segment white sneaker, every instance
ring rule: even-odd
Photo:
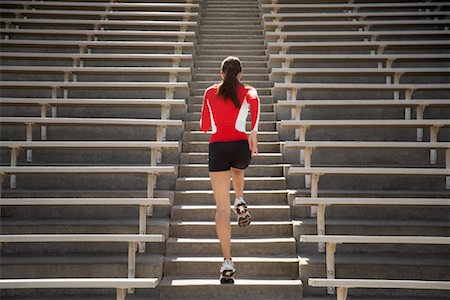
[[[230,259],[225,259],[223,263],[221,268],[220,269],[220,280],[221,284],[233,284],[234,282],[234,275],[235,271],[234,262]]]
[[[241,196],[240,198],[236,198],[234,204],[234,209],[238,216],[237,215],[237,220],[239,227],[244,227],[250,225],[252,219],[250,214],[248,211],[247,205],[243,198]]]

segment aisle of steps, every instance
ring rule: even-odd
[[[161,299],[292,299],[301,297],[301,283],[298,279],[298,262],[290,209],[287,200],[286,180],[283,176],[283,166],[272,96],[259,5],[257,0],[231,1],[210,0],[204,1],[192,82],[179,171],[174,202],[171,215],[170,237],[168,241],[164,269],[164,276],[161,286]],[[219,285],[219,270],[222,258],[214,224],[215,207],[207,169],[208,135],[199,131],[199,123],[203,93],[206,88],[220,80],[219,74],[221,60],[230,55],[238,56],[243,61],[244,73],[242,81],[255,87],[259,94],[262,106],[259,139],[260,154],[252,160],[252,165],[246,170],[245,195],[254,220],[248,228],[239,228],[232,213],[232,250],[237,270],[235,286]]]

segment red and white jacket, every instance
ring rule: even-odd
[[[217,94],[219,83],[206,89],[204,96],[200,124],[200,128],[204,133],[211,129],[212,133],[210,139],[210,143],[219,142],[226,142],[244,140],[248,139],[246,128],[246,121],[249,110],[251,117],[251,130],[258,131],[258,127],[260,115],[260,101],[256,89],[247,85],[240,85],[237,89],[237,95],[241,104],[240,108],[236,108],[231,100],[224,101],[222,97]]]

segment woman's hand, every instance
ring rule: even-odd
[[[258,153],[257,135],[257,133],[256,131],[252,131],[250,132],[249,141],[249,146],[251,153],[252,156],[256,156]]]

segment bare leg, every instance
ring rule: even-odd
[[[235,198],[238,198],[243,197],[244,185],[245,170],[243,169],[239,169],[231,168],[231,175],[233,179],[233,186],[235,193]]]
[[[230,216],[231,212],[230,207],[230,171],[224,171],[222,172],[211,172],[209,173],[216,203],[216,214],[215,218],[217,235],[219,239],[224,259],[231,259],[231,231]]]

